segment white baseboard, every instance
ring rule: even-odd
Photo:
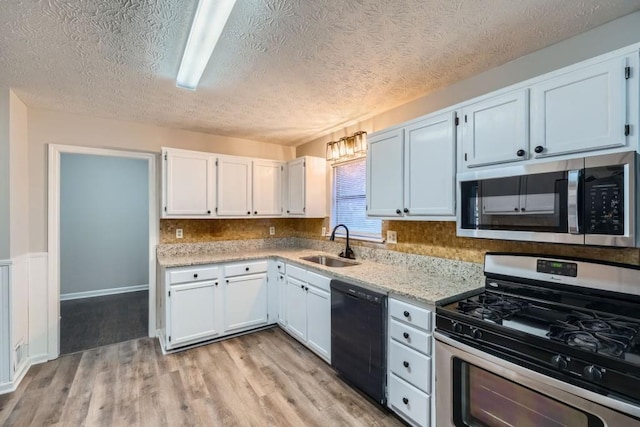
[[[93,291],[78,292],[74,293],[60,294],[60,300],[63,301],[70,300],[103,296],[147,290],[150,288],[148,284],[143,285],[131,286],[97,290]]]
[[[32,366],[38,364],[43,363],[48,361],[47,355],[45,354],[43,355],[39,355],[32,357],[27,358],[24,363],[21,364],[16,371],[13,381],[7,382],[0,385],[0,395],[13,392],[16,390],[27,373]]]

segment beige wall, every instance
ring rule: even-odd
[[[297,147],[296,154],[300,156],[304,155],[325,156],[325,143],[360,130],[373,132],[384,129],[457,104],[473,98],[583,60],[623,47],[640,42],[640,11],[608,23],[589,31],[517,59],[506,64],[426,95],[390,110],[376,115],[346,128],[342,128]]]
[[[169,128],[146,124],[98,118],[31,108],[28,111],[29,153],[29,173],[30,241],[29,248],[31,252],[47,251],[47,246],[47,144],[58,144],[154,152],[160,152],[160,147],[170,147],[279,160],[289,160],[294,157],[295,149],[278,145]]]
[[[10,254],[12,258],[29,252],[29,188],[28,155],[29,150],[28,137],[27,107],[14,92],[10,90],[10,126],[9,130],[10,140]]]

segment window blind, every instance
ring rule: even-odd
[[[349,229],[350,235],[376,238],[380,238],[381,234],[381,220],[366,218],[366,158],[334,166],[334,200],[332,226],[339,224],[345,224]],[[336,232],[341,234],[345,231],[341,228]]]

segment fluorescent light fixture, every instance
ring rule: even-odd
[[[195,90],[197,86],[233,8],[237,0],[200,0],[196,12],[176,80],[177,87]]]

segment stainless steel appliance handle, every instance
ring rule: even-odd
[[[579,223],[578,197],[580,176],[581,170],[568,170],[568,189],[567,196],[568,230],[570,234],[580,234]]]

